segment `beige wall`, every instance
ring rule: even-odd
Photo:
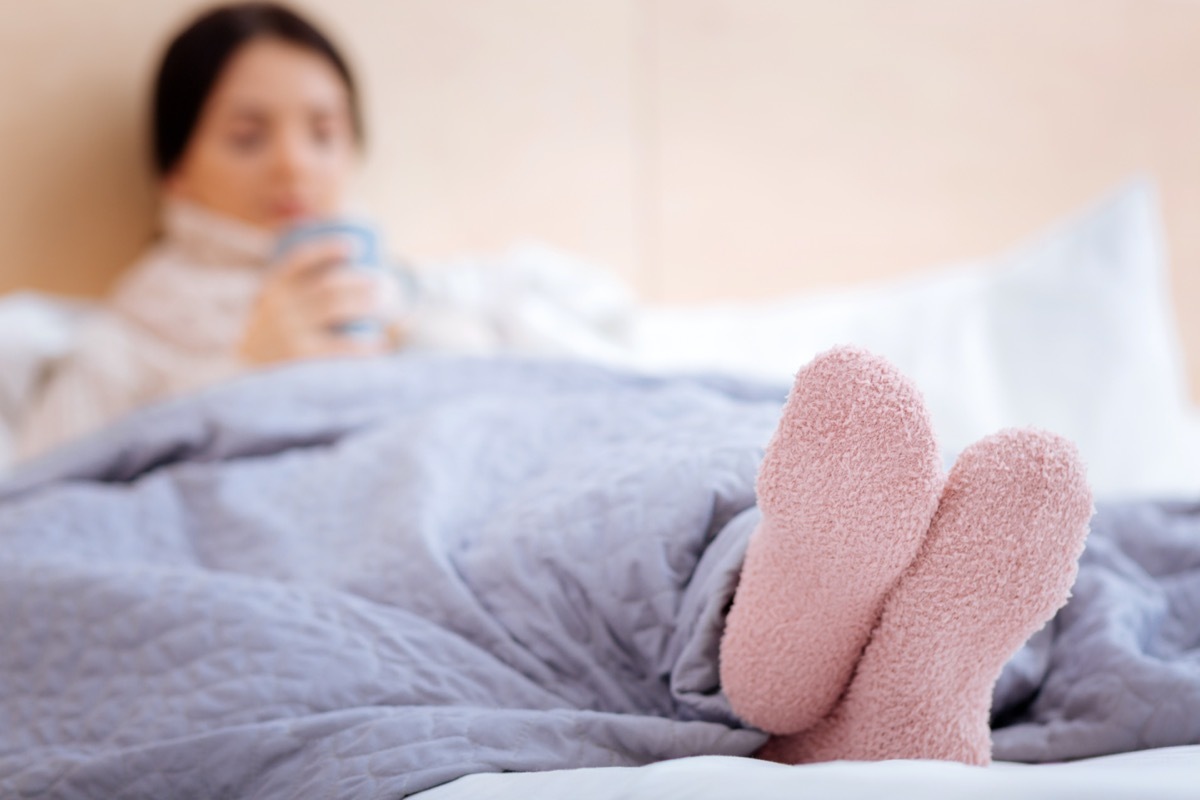
[[[1191,0],[498,0],[312,0],[303,4],[347,46],[364,82],[372,142],[361,191],[400,249],[421,258],[497,249],[518,238],[539,238],[582,253],[623,273],[650,299],[686,301],[755,297],[876,277],[996,251],[1104,191],[1136,170],[1160,178],[1172,251],[1175,298],[1189,353],[1195,396],[1200,393],[1200,196],[1200,2]],[[0,249],[0,289],[23,285],[91,293],[102,289],[149,237],[154,197],[144,165],[143,98],[164,35],[201,3],[182,0],[43,0],[0,7]]]

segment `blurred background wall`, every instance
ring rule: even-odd
[[[498,250],[519,239],[545,240],[615,269],[651,301],[691,302],[753,298],[890,276],[951,261],[993,254],[1108,190],[1134,172],[1151,173],[1160,184],[1173,262],[1173,294],[1187,345],[1194,396],[1200,398],[1200,69],[1200,0],[362,0],[308,0],[295,4],[327,27],[348,52],[364,87],[370,144],[360,187],[364,202],[382,221],[396,250],[422,260]],[[22,286],[85,294],[100,293],[151,238],[155,196],[146,159],[145,101],[153,69],[167,36],[206,3],[189,0],[43,0],[0,6],[0,291]]]

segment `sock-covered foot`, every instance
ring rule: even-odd
[[[759,757],[791,763],[837,760],[940,759],[982,765],[990,762],[989,710],[994,686],[1006,661],[1067,601],[1088,529],[1093,500],[1074,445],[1049,433],[1011,429],[985,439],[964,451],[951,471],[937,513],[919,555],[891,594],[843,701],[826,720],[808,732],[770,740]]]
[[[935,510],[944,479],[928,414],[917,389],[885,360],[858,349],[838,348],[821,355],[799,372],[759,472],[757,490],[762,521],[751,538],[720,650],[721,683],[735,713],[748,723],[776,734],[803,730],[828,714],[844,690],[890,590],[914,557]]]

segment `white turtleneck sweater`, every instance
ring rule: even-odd
[[[245,368],[236,358],[236,347],[260,285],[275,240],[269,233],[188,204],[172,200],[163,209],[162,236],[119,282],[104,307],[83,324],[72,352],[55,365],[25,417],[18,438],[18,455],[24,459],[94,430],[140,405],[201,387],[238,374]]]

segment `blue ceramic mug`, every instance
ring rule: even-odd
[[[355,268],[379,270],[384,267],[381,249],[380,236],[374,227],[363,222],[342,218],[335,218],[301,223],[284,231],[276,243],[273,260],[279,260],[296,246],[316,239],[335,238],[346,241],[350,246],[348,260],[349,265]],[[381,324],[374,320],[365,319],[351,321],[338,326],[337,331],[341,334],[367,338],[379,336],[383,333]]]

